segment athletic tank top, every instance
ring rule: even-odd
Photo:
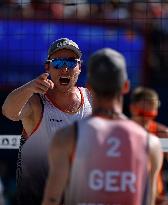
[[[63,112],[53,105],[51,101],[44,95],[40,96],[42,100],[43,106],[43,113],[41,121],[38,127],[30,137],[26,141],[22,146],[20,150],[21,161],[20,163],[21,167],[19,171],[20,174],[18,184],[19,193],[19,197],[23,204],[35,204],[37,205],[41,203],[45,183],[48,172],[48,148],[52,138],[55,133],[59,129],[72,123],[77,120],[80,120],[91,114],[91,98],[90,94],[88,90],[84,88],[79,88],[83,100],[83,104],[78,112],[74,114],[69,114]]]
[[[78,122],[78,129],[76,150],[73,161],[69,183],[65,196],[65,205],[142,205],[146,204],[145,194],[148,176],[147,172],[148,156],[148,134],[144,129],[135,123],[129,120],[113,120],[103,119],[99,117],[92,117]]]

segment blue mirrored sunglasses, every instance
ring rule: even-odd
[[[49,60],[45,61],[48,63],[48,62],[52,64],[55,69],[60,69],[65,67],[69,69],[72,69],[76,67],[78,62],[80,62],[80,59],[70,58],[57,58]]]

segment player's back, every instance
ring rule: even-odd
[[[123,205],[145,205],[146,195],[145,191],[148,177],[147,171],[148,149],[148,135],[145,130],[135,123],[127,119],[113,120],[104,119],[99,117],[92,117],[78,122],[77,144],[72,166],[71,175],[68,188],[67,188],[65,200],[68,205]]]

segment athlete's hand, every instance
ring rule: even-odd
[[[28,85],[28,86],[31,91],[31,92],[35,93],[39,93],[43,94],[47,92],[49,88],[50,89],[53,89],[54,87],[54,83],[49,79],[48,78],[49,74],[48,73],[44,73],[42,74],[35,79],[29,82]]]

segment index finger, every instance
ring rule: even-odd
[[[39,78],[43,80],[47,80],[47,79],[49,75],[49,73],[44,73],[40,75]]]

